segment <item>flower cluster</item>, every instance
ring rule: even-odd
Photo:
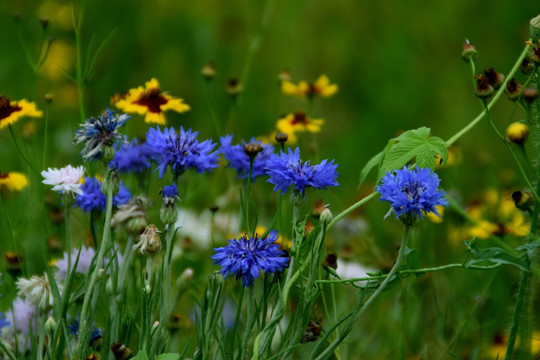
[[[440,181],[436,173],[434,173],[428,168],[416,168],[410,171],[406,166],[401,170],[397,170],[392,174],[389,170],[383,178],[381,184],[375,190],[381,194],[380,201],[387,201],[391,203],[391,206],[397,218],[403,215],[410,215],[414,218],[423,218],[423,214],[432,213],[439,215],[436,206],[447,206],[448,203],[444,197],[445,192],[438,189]]]
[[[300,151],[298,147],[293,151],[289,148],[287,153],[281,151],[280,155],[273,154],[266,164],[266,171],[270,178],[266,181],[275,185],[274,191],[281,191],[283,195],[292,185],[296,192],[303,193],[306,187],[312,187],[321,189],[325,189],[330,186],[338,186],[339,184],[336,180],[338,175],[337,166],[332,159],[329,163],[326,159],[317,165],[310,165],[309,161],[303,162],[300,158]]]
[[[75,204],[81,208],[85,212],[96,210],[102,211],[105,209],[107,197],[102,191],[100,182],[95,178],[86,177],[84,183],[81,187],[81,194],[78,195]],[[120,182],[119,192],[113,197],[113,205],[122,205],[129,201],[131,194],[127,188]]]
[[[198,132],[193,132],[189,128],[186,132],[181,126],[180,133],[176,133],[174,128],[165,128],[162,133],[159,127],[156,129],[150,128],[146,136],[146,145],[151,158],[158,163],[159,178],[163,177],[168,166],[170,166],[172,171],[177,175],[179,175],[189,168],[193,168],[199,173],[203,173],[217,167],[218,155],[217,151],[212,152],[216,145],[209,140],[199,142],[197,139]]]
[[[249,156],[245,152],[244,147],[246,143],[243,140],[241,144],[232,145],[232,135],[228,135],[220,138],[221,146],[219,150],[229,162],[229,166],[237,172],[239,178],[247,178],[249,174],[250,164]],[[268,160],[274,152],[274,146],[270,144],[262,144],[261,141],[257,141],[253,137],[248,143],[255,143],[263,145],[263,150],[254,158],[252,174],[252,180],[254,181],[256,177],[266,175],[265,167]]]
[[[81,154],[84,160],[93,161],[100,159],[103,155],[104,147],[111,147],[115,142],[119,141],[126,142],[126,135],[122,135],[117,132],[118,128],[124,124],[130,117],[127,114],[115,115],[112,111],[108,110],[104,114],[100,114],[97,118],[91,117],[86,120],[85,124],[81,124],[82,129],[75,130],[74,144],[84,144]]]
[[[330,84],[330,80],[327,76],[323,74],[317,79],[315,83],[309,83],[305,81],[300,81],[298,85],[296,85],[291,82],[286,80],[282,82],[282,90],[284,94],[291,95],[312,97],[316,95],[323,97],[329,97],[335,94],[338,90],[338,85],[334,84]]]
[[[221,272],[225,277],[231,274],[235,276],[237,280],[241,278],[242,284],[246,287],[250,287],[253,283],[254,279],[259,277],[259,272],[273,273],[282,271],[288,264],[289,259],[284,251],[280,250],[279,245],[275,244],[278,237],[276,231],[270,231],[267,237],[262,240],[257,234],[252,239],[244,235],[237,240],[229,240],[229,245],[214,249],[216,253],[211,257],[215,263],[222,267]]]

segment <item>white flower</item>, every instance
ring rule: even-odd
[[[39,307],[39,308],[43,310],[47,310],[53,303],[53,297],[49,280],[46,273],[43,277],[39,277],[35,275],[29,279],[25,278],[21,278],[17,280],[16,284],[19,291],[18,292],[19,296],[26,299],[29,303]]]
[[[49,185],[53,185],[53,190],[58,191],[69,193],[82,195],[83,193],[81,189],[80,178],[84,175],[84,170],[83,166],[76,167],[72,167],[70,164],[65,167],[60,169],[53,168],[49,168],[48,171],[42,171],[41,174],[45,179],[42,183]]]

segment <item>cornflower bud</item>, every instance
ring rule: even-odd
[[[139,242],[133,246],[133,250],[139,250],[141,254],[148,255],[153,255],[160,251],[162,246],[159,235],[160,231],[155,227],[157,226],[150,224],[145,230],[139,237]]]
[[[160,218],[163,223],[169,225],[176,223],[177,217],[176,202],[180,200],[177,189],[177,185],[174,184],[169,186],[165,186],[162,191],[162,205],[160,211]]]
[[[49,93],[47,93],[44,95],[44,99],[47,104],[53,103],[51,102],[55,99],[54,98],[53,94]]]
[[[338,266],[337,261],[338,257],[337,254],[333,253],[329,253],[325,258],[324,262],[323,263],[323,267],[330,268],[334,268],[332,269],[337,270]]]
[[[507,127],[506,132],[507,139],[514,143],[521,145],[527,140],[529,133],[529,127],[525,124],[518,122],[514,122]]]
[[[48,26],[49,24],[49,18],[45,18],[47,17],[43,18],[40,18],[39,21],[44,31]]]
[[[132,351],[127,347],[123,344],[119,342],[111,344],[111,351],[112,351],[114,355],[116,360],[126,360],[132,357]]]
[[[255,143],[248,143],[244,145],[244,150],[245,154],[251,158],[255,158],[259,152],[263,151],[263,147],[261,144]]]
[[[536,87],[532,86],[524,89],[522,93],[522,96],[529,104],[536,100],[538,97],[538,91]]]
[[[531,58],[528,56],[526,56],[523,60],[520,65],[520,70],[523,74],[527,75],[531,73],[532,72],[534,68]]]
[[[325,208],[322,212],[320,216],[320,219],[321,223],[328,224],[333,220],[333,215],[331,211],[327,208]]]

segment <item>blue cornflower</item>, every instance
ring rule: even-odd
[[[170,166],[172,170],[176,175],[181,175],[187,168],[193,168],[199,173],[210,171],[217,166],[218,158],[218,151],[212,152],[216,144],[208,140],[200,142],[197,139],[198,132],[194,132],[190,129],[186,131],[181,126],[180,133],[176,133],[174,128],[165,128],[162,133],[158,125],[157,129],[150,128],[146,136],[146,145],[149,151],[151,158],[157,162],[159,171],[159,178],[162,178],[167,167]]]
[[[169,186],[164,186],[162,193],[162,197],[165,198],[173,198],[179,195],[178,194],[177,185],[175,184],[173,184]]]
[[[266,238],[262,239],[257,235],[253,238],[249,238],[245,235],[241,236],[238,240],[229,240],[229,245],[214,249],[216,253],[211,257],[214,261],[214,264],[218,264],[222,267],[221,272],[225,277],[231,274],[235,276],[237,280],[241,278],[242,283],[245,287],[249,287],[253,284],[254,278],[259,278],[259,272],[273,273],[282,271],[288,264],[289,259],[286,255],[275,242],[278,238],[276,230],[270,232]]]
[[[249,156],[245,153],[244,148],[245,142],[242,140],[241,144],[232,145],[232,135],[228,135],[220,138],[221,146],[219,150],[229,162],[229,166],[237,172],[239,178],[247,178],[249,174],[250,162]],[[252,174],[252,181],[254,181],[256,177],[266,175],[265,167],[267,162],[274,150],[274,146],[270,144],[264,144],[260,141],[256,141],[255,138],[251,138],[249,143],[255,143],[263,145],[263,149],[254,159]]]
[[[151,166],[149,159],[149,152],[145,145],[139,145],[137,139],[134,139],[130,144],[122,144],[119,150],[115,152],[113,160],[112,159],[113,166],[123,173],[131,171],[132,172],[142,172]]]
[[[0,334],[2,328],[10,325],[10,322],[2,315],[4,314],[0,312]]]
[[[103,337],[103,330],[95,326],[93,326],[93,327],[90,334],[89,345],[92,346],[99,340]],[[78,319],[72,319],[70,323],[67,325],[68,333],[68,334],[76,336],[78,336],[79,332],[80,325]]]
[[[117,141],[127,142],[126,135],[124,135],[117,133],[117,129],[125,123],[130,118],[127,114],[117,115],[113,115],[113,112],[107,109],[106,114],[101,114],[96,118],[92,117],[88,118],[84,124],[81,124],[82,129],[76,130],[75,132],[74,143],[77,144],[83,143],[84,147],[80,153],[84,160],[94,161],[102,157],[104,148],[112,145]]]
[[[294,186],[294,190],[303,194],[305,188],[310,186],[315,188],[324,189],[329,186],[338,186],[339,184],[336,180],[338,173],[336,171],[337,165],[332,161],[323,160],[320,164],[311,166],[309,161],[303,162],[300,158],[300,151],[298,147],[293,151],[289,148],[287,153],[281,151],[280,155],[274,154],[269,159],[266,164],[266,171],[270,178],[266,181],[275,185],[274,191],[280,191],[284,194],[288,190],[290,186]]]
[[[107,199],[105,194],[102,193],[101,188],[101,183],[95,178],[86,177],[84,183],[81,187],[83,194],[81,195],[77,195],[75,205],[79,206],[85,213],[93,210],[97,210],[101,211],[105,209]],[[118,193],[113,198],[113,205],[123,205],[132,197],[129,191],[121,181]]]
[[[422,219],[424,213],[433,213],[440,216],[436,208],[437,205],[447,206],[449,202],[444,198],[445,192],[438,189],[440,180],[435,172],[428,168],[416,168],[410,171],[405,165],[402,170],[396,170],[392,174],[389,170],[383,178],[382,183],[375,190],[381,194],[380,201],[386,201],[390,202],[397,219],[403,215],[411,215],[412,219],[407,220],[412,223],[418,217]]]

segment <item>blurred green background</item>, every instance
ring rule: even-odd
[[[477,72],[493,67],[504,74],[509,71],[528,38],[528,21],[540,11],[539,1],[455,1],[447,2],[405,1],[278,1],[268,9],[266,1],[201,0],[200,1],[85,1],[81,32],[83,57],[92,56],[100,42],[113,32],[96,61],[95,75],[85,85],[86,115],[97,115],[107,107],[112,94],[136,87],[156,76],[162,89],[184,99],[193,109],[185,114],[166,113],[169,125],[195,128],[205,138],[218,139],[212,125],[210,105],[224,125],[232,112],[235,117],[234,139],[271,134],[280,115],[309,108],[306,100],[288,97],[280,93],[277,75],[288,67],[295,83],[301,80],[313,81],[325,73],[340,89],[332,98],[314,100],[313,116],[327,121],[318,137],[319,155],[313,153],[312,137],[306,136],[301,143],[306,158],[334,158],[338,166],[340,187],[312,195],[331,203],[335,214],[372,190],[373,180],[358,191],[357,178],[363,165],[401,131],[422,126],[431,127],[432,134],[447,140],[481,112],[481,106],[472,90],[470,68],[461,58],[461,47],[466,37],[478,48]],[[461,358],[472,358],[489,348],[495,335],[504,331],[509,321],[514,289],[518,274],[510,267],[495,273],[473,273],[455,270],[401,283],[401,295],[391,296],[357,325],[357,332],[352,335],[350,349],[360,349],[369,358],[436,358],[447,359],[450,350]],[[44,93],[55,95],[49,112],[50,144],[47,166],[60,167],[67,163],[82,163],[72,142],[72,134],[80,122],[75,85],[60,70],[73,74],[75,67],[75,44],[70,1],[1,0],[0,11],[0,92],[13,99],[27,98],[45,109]],[[501,193],[523,186],[510,156],[484,120],[477,127],[459,141],[455,149],[461,156],[461,162],[440,171],[443,187],[465,206],[481,198],[487,187]],[[402,227],[397,220],[381,220],[389,206],[374,201],[355,215],[371,224],[365,233],[335,234],[338,254],[346,250],[376,269],[391,266]],[[413,240],[413,246],[419,248],[423,267],[463,261],[466,249],[462,244],[452,248],[451,229],[462,225],[464,220],[450,211],[443,225],[423,224]],[[28,65],[14,20],[16,13],[21,39],[31,55],[36,57],[43,34],[39,19],[49,18],[45,37],[54,36],[49,56],[36,75]],[[27,171],[25,165],[18,159],[7,129],[0,131],[0,171]],[[25,127],[31,120],[25,119],[14,125],[26,148],[40,151],[42,120],[34,121],[35,133]],[[509,122],[524,118],[504,96],[493,110],[494,122],[503,130]],[[225,90],[228,78],[246,75],[236,109]],[[209,86],[211,105],[207,101],[207,86],[199,71],[208,60],[216,64],[218,75]],[[136,114],[130,125],[131,136],[143,136],[149,126]],[[221,191],[219,186],[198,203],[194,199],[189,205],[205,209]],[[353,306],[352,291],[342,291],[344,313]],[[11,205],[23,214],[40,205],[26,198],[27,208]],[[247,67],[251,43],[259,33],[260,43]],[[266,10],[269,17],[269,26],[260,34],[260,26]],[[504,235],[501,239],[515,246],[520,240]],[[390,332],[398,328],[402,337],[396,340]],[[494,286],[482,292],[491,280]],[[524,82],[524,75],[518,74],[518,81]],[[27,229],[26,242],[33,232]],[[94,35],[93,48],[87,46]]]

